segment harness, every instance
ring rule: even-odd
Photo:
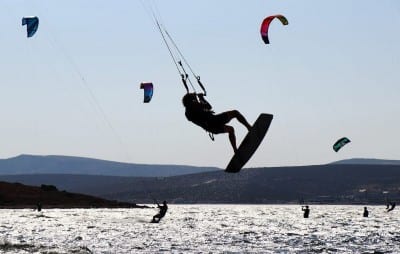
[[[196,96],[198,99],[201,105],[208,108],[210,108],[206,110],[210,110],[211,112],[213,112],[211,109],[212,109],[212,107],[210,103],[203,97],[207,95],[205,94],[196,94]],[[206,130],[209,136],[212,141],[215,141],[214,134]],[[200,83],[202,88],[203,87],[201,83],[200,81],[200,77],[197,77],[197,82],[198,80],[200,86]],[[205,89],[203,88],[204,90],[205,92]]]

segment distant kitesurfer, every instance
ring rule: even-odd
[[[158,223],[161,219],[162,218],[165,216],[168,209],[167,203],[164,199],[163,204],[164,205],[161,205],[157,203],[157,207],[159,208],[159,213],[154,216],[153,215],[152,223]]]
[[[387,205],[387,212],[389,212],[393,210],[395,208],[396,204],[395,202],[389,202]]]
[[[228,133],[230,142],[235,153],[236,153],[237,149],[235,131],[232,126],[227,125],[231,120],[235,118],[242,124],[250,131],[251,126],[240,112],[236,110],[227,111],[219,114],[215,114],[209,102],[204,99],[204,94],[200,93],[188,93],[182,97],[182,102],[185,108],[185,115],[188,120],[201,127],[212,135],[215,134]]]
[[[306,218],[310,217],[309,216],[310,210],[308,205],[304,206],[302,206],[302,211],[304,211],[303,217]]]
[[[37,211],[40,212],[42,208],[42,205],[39,201],[36,206],[37,206]]]
[[[366,208],[368,207],[364,207],[363,217],[368,217],[369,213],[368,209]]]

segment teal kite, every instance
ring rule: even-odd
[[[31,16],[29,17],[23,17],[22,20],[22,26],[26,25],[27,27],[27,36],[28,38],[31,37],[37,32],[39,24],[39,18],[35,16]]]
[[[341,138],[335,142],[335,144],[333,146],[334,151],[337,152],[345,145],[347,145],[345,144],[352,142],[346,137],[342,137],[344,138]]]

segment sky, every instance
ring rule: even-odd
[[[233,154],[227,135],[216,135],[213,143],[205,131],[186,120],[181,100],[185,92],[176,69],[152,19],[149,8],[154,10],[206,87],[209,100],[217,113],[237,108],[252,124],[260,113],[272,113],[274,118],[265,139],[246,167],[262,167],[323,164],[350,158],[400,159],[400,87],[400,2],[396,0],[337,0],[333,1],[213,0],[191,1],[169,0],[65,1],[43,0],[0,0],[1,43],[0,52],[0,158],[8,158],[22,154],[79,156],[125,162],[153,164],[170,164],[225,167]],[[269,33],[270,45],[263,44],[258,30],[262,21],[266,16],[283,13],[290,23],[284,27],[276,19],[271,25]],[[26,38],[26,27],[21,26],[22,16],[38,16],[40,20],[39,30],[33,38]],[[143,104],[143,90],[139,90],[140,82],[153,81],[155,89],[151,103]],[[333,142],[342,137],[348,137],[352,142],[337,153],[332,150]],[[247,128],[232,120],[239,143],[245,135]]]

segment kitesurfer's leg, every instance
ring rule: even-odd
[[[243,115],[237,110],[231,110],[226,112],[228,116],[230,122],[233,118],[235,118],[242,124],[250,131],[251,127],[251,126],[247,121]]]
[[[235,153],[237,152],[236,139],[234,129],[232,126],[225,125],[224,128],[224,130],[227,134],[228,132],[230,142]]]
[[[160,218],[160,214],[159,213],[153,216],[153,222],[159,222]]]
[[[216,115],[213,115],[209,120],[210,129],[209,131],[215,134],[221,133],[223,132],[227,132],[225,129],[223,130],[220,128],[230,122],[231,120],[235,118],[242,124],[250,131],[251,127],[252,127],[247,121],[243,115],[237,110],[232,110],[230,111],[226,111]]]

